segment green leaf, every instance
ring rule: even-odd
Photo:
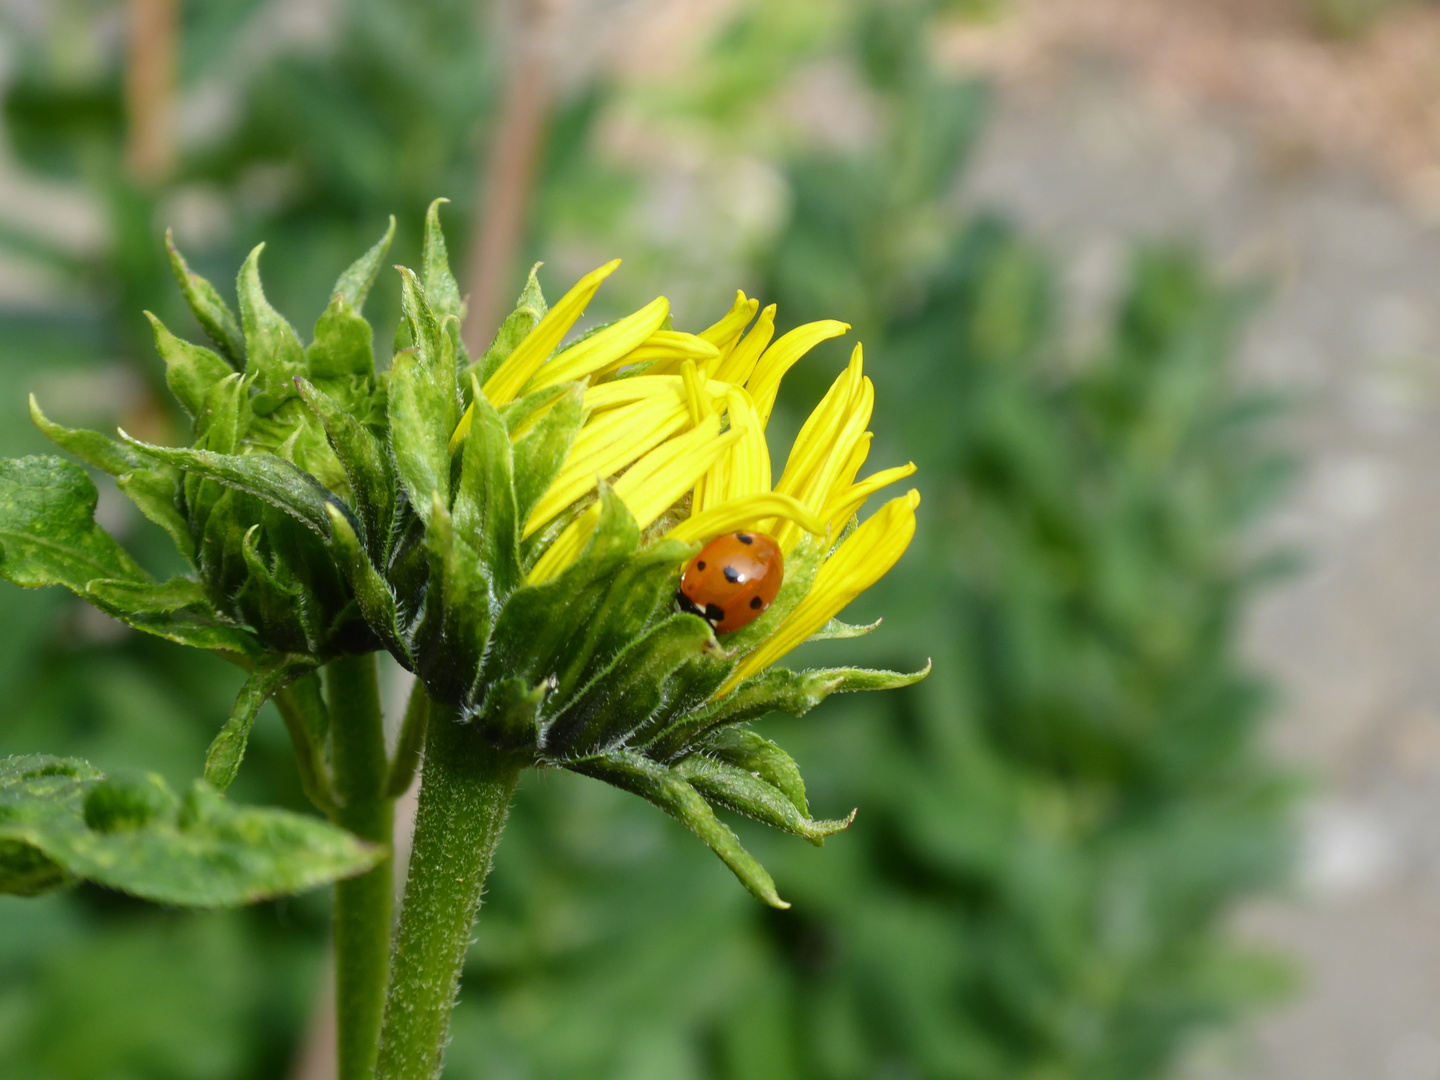
[[[147,582],[149,578],[127,553],[92,520],[99,493],[82,468],[55,456],[0,460],[0,576],[23,588],[60,584],[83,596],[87,583],[98,578]]]
[[[162,461],[189,472],[251,495],[285,512],[323,538],[329,538],[330,522],[327,506],[341,506],[338,498],[310,475],[284,459],[273,454],[261,453],[238,455],[182,448],[163,447],[142,442],[122,432],[127,443]]]
[[[357,314],[362,310],[364,302],[378,275],[394,236],[397,220],[391,214],[386,232],[370,249],[340,275],[331,293],[342,297]]]
[[[93,580],[87,584],[86,591],[105,605],[132,614],[167,613],[194,606],[209,608],[210,604],[201,583],[188,578],[175,577],[164,583],[138,582],[131,580]]]
[[[264,703],[295,679],[313,670],[316,664],[312,658],[290,654],[271,654],[258,662],[239,692],[229,718],[208,749],[204,769],[204,779],[218,791],[224,792],[233,782],[243,758],[254,721]]]
[[[579,383],[565,388],[562,383],[563,394],[513,446],[514,478],[517,518],[523,528],[532,510],[556,478],[583,424],[584,386]],[[513,433],[518,424],[506,417],[509,428]]]
[[[250,405],[258,415],[266,415],[287,398],[294,395],[293,378],[308,375],[305,351],[295,330],[269,303],[264,294],[259,275],[259,259],[265,245],[261,243],[254,248],[243,264],[237,282],[237,290],[246,345],[246,373],[254,378],[259,393]]]
[[[28,849],[66,874],[159,903],[191,907],[228,907],[296,893],[369,870],[385,852],[326,822],[276,809],[234,807],[201,780],[179,801],[156,775],[105,779],[84,762],[40,756],[0,759],[0,889],[10,892],[16,849]]]
[[[732,831],[720,821],[702,796],[674,770],[629,751],[617,752],[567,763],[567,767],[638,795],[657,806],[692,831],[717,854],[755,896],[773,907],[784,909],[790,906],[778,896],[772,878],[760,863],[745,851]]]
[[[541,743],[548,757],[560,759],[601,753],[622,745],[634,732],[643,728],[663,703],[668,677],[684,663],[708,650],[719,651],[710,625],[692,614],[677,614],[662,622],[624,649],[610,666],[596,675],[545,727]]]
[[[542,319],[548,310],[536,274],[541,263],[536,263],[531,269],[515,308],[505,320],[487,350],[476,363],[478,370],[478,379],[482,386],[511,354],[518,345]]]
[[[297,386],[303,400],[324,429],[328,441],[344,469],[365,536],[367,549],[377,562],[381,562],[389,555],[387,550],[395,509],[395,478],[390,459],[379,440],[358,420],[327,395],[305,380],[297,380]]]
[[[455,425],[448,422],[449,402],[454,393],[436,384],[428,363],[415,348],[397,353],[390,369],[388,392],[391,449],[397,474],[416,511],[427,523],[434,496],[438,495],[445,505],[449,506],[451,494],[449,439]]]
[[[115,477],[117,486],[148,519],[166,530],[182,557],[194,563],[194,544],[188,523],[177,505],[178,480],[174,470],[168,466],[158,467],[139,452],[124,444],[93,431],[66,428],[49,420],[43,413],[32,393],[30,400],[31,419],[47,437],[88,464]]]
[[[423,617],[416,631],[414,651],[418,673],[434,697],[452,704],[467,704],[490,635],[492,590],[477,553],[467,542],[455,536],[454,521],[437,496],[424,539],[429,565],[429,572]]]
[[[167,229],[165,242],[172,271],[188,305],[205,333],[233,366],[240,367],[245,361],[245,345],[239,321],[231,309],[211,283],[191,271],[173,242],[172,230]]]
[[[337,292],[316,323],[313,342],[306,351],[306,361],[311,378],[319,380],[352,376],[374,377],[373,329],[342,294]]]
[[[479,390],[477,383],[472,403],[473,419],[461,450],[461,469],[452,509],[455,529],[476,548],[498,599],[507,596],[522,582],[519,555],[519,527],[512,471],[512,450],[507,427],[499,414]]]
[[[156,316],[147,311],[146,316],[151,322],[156,348],[166,365],[166,379],[168,387],[190,417],[194,418],[203,412],[209,391],[213,386],[234,373],[230,365],[213,351],[180,339],[171,333]]]
[[[332,528],[332,547],[355,595],[361,612],[371,629],[395,655],[408,665],[410,661],[400,625],[396,600],[390,585],[370,561],[348,518],[337,507],[329,506]]]
[[[465,314],[464,300],[450,267],[445,239],[439,223],[439,207],[450,200],[438,197],[429,206],[426,213],[422,257],[423,284],[426,297],[440,319],[453,315],[462,320]]]
[[[813,669],[801,671],[773,668],[743,681],[730,693],[712,704],[676,721],[646,748],[646,753],[658,760],[670,760],[691,750],[700,736],[721,726],[741,723],[776,711],[799,718],[831,694],[838,693],[893,689],[914,684],[929,675],[929,663],[922,671],[911,673],[854,668]]]

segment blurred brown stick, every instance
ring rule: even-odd
[[[509,280],[525,231],[527,213],[555,93],[553,62],[554,31],[562,0],[520,0],[518,27],[495,136],[483,168],[476,204],[480,208],[468,250],[466,279],[470,298],[464,333],[466,347],[476,359],[488,345],[510,297]]]
[[[128,50],[125,77],[125,91],[127,115],[126,166],[132,179],[143,186],[153,186],[167,179],[174,166],[176,154],[175,125],[175,89],[179,10],[179,0],[130,0]]]

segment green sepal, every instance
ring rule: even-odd
[[[827,640],[840,640],[856,638],[868,635],[879,628],[883,620],[879,619],[869,624],[851,624],[845,623],[836,618],[832,618],[805,641],[810,642],[815,642]]]
[[[538,717],[541,707],[552,687],[546,682],[531,687],[522,678],[507,678],[492,687],[482,710],[477,714],[475,722],[480,731],[491,744],[502,750],[535,752],[539,738]]]
[[[166,382],[171,392],[190,417],[197,417],[203,412],[209,391],[213,386],[234,373],[229,363],[210,349],[182,340],[169,331],[158,317],[147,311],[145,315],[151,322],[156,349],[166,365]]]
[[[710,803],[736,812],[774,828],[803,838],[819,847],[825,838],[843,830],[851,824],[854,814],[839,820],[815,820],[810,818],[776,787],[742,768],[698,754],[681,760],[673,767]]]
[[[571,389],[574,383],[559,383],[524,395],[498,408],[511,434],[513,440],[516,436],[519,428],[536,413],[549,405]],[[478,382],[478,374],[473,366],[466,375],[475,375]]]
[[[165,242],[173,275],[189,307],[202,328],[224,357],[237,368],[245,363],[245,343],[239,321],[233,311],[210,282],[190,270],[174,243],[172,230],[166,230]]]
[[[584,386],[576,383],[567,387],[562,384],[563,394],[513,446],[516,510],[522,530],[531,512],[557,477],[584,422]],[[519,423],[507,418],[508,429],[513,432]],[[541,391],[531,397],[537,397],[546,391]]]
[[[230,786],[239,770],[254,721],[264,703],[295,679],[315,668],[314,658],[289,654],[270,654],[259,661],[240,690],[229,717],[208,748],[204,768],[204,780],[221,793]]]
[[[413,647],[418,673],[433,696],[452,705],[466,704],[490,634],[492,590],[479,556],[467,542],[457,537],[452,516],[436,497],[424,539],[429,568],[422,619],[414,634]]]
[[[504,421],[476,385],[472,406],[472,421],[461,450],[461,467],[452,507],[454,526],[459,535],[471,539],[479,554],[497,598],[508,596],[521,582],[519,555],[519,527],[509,434]]]
[[[181,556],[193,565],[195,561],[195,547],[189,524],[177,504],[181,478],[177,471],[168,467],[138,469],[116,477],[116,486],[151,522],[159,526],[167,533]]]
[[[456,319],[452,333],[457,351],[463,362],[468,363],[458,332],[460,322],[464,319],[466,312],[465,300],[450,267],[446,243],[439,221],[439,207],[450,200],[437,197],[426,210],[421,266],[425,294],[437,317],[443,321],[450,315]]]
[[[147,583],[150,579],[116,541],[93,521],[99,493],[83,468],[55,456],[36,456],[17,459],[0,459],[0,576],[19,586],[31,588],[59,584],[84,597],[87,584],[94,579],[118,579]]]
[[[707,650],[718,651],[712,628],[703,619],[691,614],[675,614],[628,645],[612,663],[564,705],[543,730],[542,745],[547,758],[563,759],[600,753],[622,746],[633,733],[644,728],[663,702],[669,676],[683,664]]]
[[[772,877],[757,860],[744,850],[735,834],[719,820],[706,800],[675,770],[630,751],[619,751],[571,763],[567,767],[638,795],[655,805],[689,829],[710,847],[756,897],[773,907],[784,909],[791,906],[777,895]]]
[[[562,655],[600,607],[609,589],[609,579],[639,547],[639,530],[629,510],[608,485],[600,485],[600,514],[593,534],[578,560],[555,578],[542,584],[521,586],[507,598],[497,618],[481,670],[479,686],[483,688],[511,675],[523,678],[529,686],[539,683],[555,670]]]
[[[518,345],[542,319],[548,310],[537,276],[541,263],[536,263],[530,270],[527,280],[514,309],[501,325],[490,345],[475,365],[478,369],[478,379],[482,386],[511,354]]]
[[[451,486],[449,440],[455,424],[447,421],[453,391],[436,383],[429,363],[418,349],[410,348],[396,354],[390,367],[388,387],[390,446],[398,478],[408,494],[411,506],[427,522],[435,494],[446,506],[450,504]]]
[[[37,755],[0,760],[0,891],[11,891],[15,851],[27,848],[71,878],[91,881],[153,902],[184,907],[230,907],[296,893],[364,872],[385,856],[385,850],[364,843],[329,822],[276,809],[243,808],[232,805],[201,780],[181,800],[174,797],[158,776],[105,778],[85,762]],[[17,877],[21,887],[35,883],[33,873]]]
[[[370,561],[350,521],[339,508],[331,505],[328,509],[332,525],[332,548],[358,602],[361,613],[370,628],[398,658],[410,663],[400,623],[396,599],[390,585]]]
[[[306,362],[310,377],[317,380],[357,376],[374,377],[373,329],[345,296],[337,292],[317,321],[314,330],[314,339],[306,351]]]
[[[743,681],[725,697],[675,722],[646,748],[646,754],[658,760],[671,760],[694,749],[701,736],[723,726],[741,723],[775,712],[801,717],[831,694],[900,688],[917,683],[929,674],[929,662],[923,670],[911,673],[855,668],[812,669],[799,671],[775,667]]]
[[[155,458],[195,475],[213,480],[225,486],[253,496],[281,510],[323,538],[328,538],[330,530],[328,507],[341,505],[339,499],[312,476],[276,454],[256,453],[241,455],[217,453],[211,451],[157,446],[135,439],[122,431],[125,441]]]
[[[558,700],[565,701],[581,686],[612,665],[618,656],[644,633],[660,615],[668,614],[673,606],[674,582],[679,569],[698,550],[698,545],[688,545],[673,541],[660,541],[638,550],[610,576],[605,594],[600,603],[576,628],[564,661],[556,671]]]
[[[265,246],[262,242],[254,248],[243,264],[237,280],[237,291],[246,346],[246,374],[253,376],[259,392],[251,404],[257,415],[266,415],[294,393],[292,380],[296,376],[308,375],[305,350],[294,328],[269,303],[264,294],[259,275],[259,258]]]
[[[380,441],[360,422],[330,397],[305,380],[299,379],[296,384],[302,399],[324,429],[328,441],[344,469],[365,536],[366,546],[373,560],[382,564],[386,558],[395,511],[395,477],[390,458]]]
[[[332,295],[341,296],[357,314],[362,310],[365,299],[377,278],[394,236],[397,220],[391,214],[385,233],[372,247],[341,274],[332,290]]]

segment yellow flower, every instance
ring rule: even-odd
[[[495,407],[563,383],[583,383],[584,421],[559,472],[522,525],[522,537],[529,540],[593,495],[602,480],[608,480],[647,536],[694,543],[742,529],[772,534],[788,557],[805,543],[808,557],[790,565],[811,575],[807,589],[763,636],[746,635],[743,656],[716,696],[722,696],[809,638],[894,565],[914,536],[917,490],[894,498],[847,535],[842,535],[869,495],[915,472],[913,462],[856,479],[868,455],[874,388],[863,372],[863,350],[857,344],[846,367],[800,429],[777,482],[773,482],[766,429],[783,375],[819,342],[845,334],[850,326],[830,319],[807,323],[773,340],[776,309],[739,294],[726,316],[696,335],[668,330],[669,302],[663,297],[556,352],[618,259],[584,276],[538,323],[483,385],[483,393]],[[593,499],[551,538],[527,574],[532,585],[554,578],[581,555],[600,517]],[[452,450],[464,438],[473,418],[473,404],[452,434]]]

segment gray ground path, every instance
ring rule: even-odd
[[[1135,238],[1191,238],[1228,270],[1270,272],[1279,287],[1244,343],[1240,370],[1249,381],[1286,387],[1302,400],[1288,430],[1304,461],[1303,477],[1269,528],[1308,551],[1309,571],[1262,601],[1248,627],[1249,654],[1284,688],[1274,745],[1318,781],[1306,814],[1304,863],[1293,899],[1262,904],[1240,915],[1243,932],[1287,950],[1300,961],[1304,991],[1243,1034],[1204,1051],[1190,1072],[1210,1080],[1440,1080],[1440,512],[1440,230],[1409,212],[1374,181],[1336,166],[1299,162],[1256,141],[1239,117],[1185,114],[1147,97],[1115,72],[1078,68],[1047,86],[1001,91],[996,115],[964,185],[966,203],[1004,208],[1062,261],[1082,326],[1104,307],[1123,275],[1126,245]]]

